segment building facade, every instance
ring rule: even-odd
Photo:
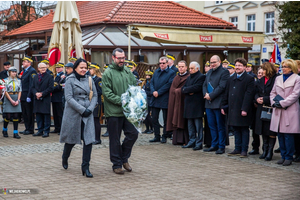
[[[274,48],[274,43],[273,38],[279,38],[279,47],[282,41],[277,27],[278,27],[277,19],[278,17],[278,12],[275,7],[276,4],[281,2],[273,1],[210,1],[205,1],[204,9],[203,12],[205,13],[232,23],[241,31],[257,31],[262,32],[266,35],[265,38],[264,44],[260,45],[253,45],[252,49],[248,53],[248,61],[254,65],[261,65],[261,59],[268,59],[270,58]],[[285,59],[285,49],[280,48],[281,56],[282,60]],[[193,2],[188,5],[193,8],[197,8],[197,6],[193,6]],[[199,4],[198,2],[194,2],[195,5]],[[202,4],[203,2],[199,3]]]

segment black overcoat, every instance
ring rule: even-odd
[[[255,133],[261,135],[261,134],[268,135],[269,135],[270,131],[270,122],[260,120],[261,113],[262,111],[262,107],[263,105],[267,106],[271,106],[270,103],[270,93],[273,87],[277,74],[276,74],[270,78],[265,85],[265,77],[263,77],[259,80],[256,82],[255,93],[255,97],[254,99],[257,105],[257,110],[255,120]],[[257,97],[258,99],[259,97],[263,97],[263,104],[258,104],[256,101]]]
[[[182,88],[182,92],[185,94],[184,109],[184,118],[189,118],[189,119],[193,118],[197,118],[204,117],[205,105],[205,100],[203,97],[202,87],[205,80],[206,76],[204,75],[199,71],[195,73],[190,75],[187,79],[185,84]]]
[[[64,92],[62,86],[60,85],[61,81],[61,76],[65,74],[62,71],[60,74],[55,77],[54,82],[54,86],[51,98],[51,102],[62,102],[62,98],[64,94]]]
[[[102,100],[101,102],[102,88],[102,79],[99,77],[95,76],[94,78],[93,76],[93,80],[97,91],[97,104],[93,112],[93,116],[98,118],[99,116],[100,118],[101,112],[101,108]]]
[[[50,114],[51,97],[50,94],[53,90],[54,84],[53,76],[46,72],[44,75],[44,76],[41,81],[42,82],[39,82],[38,77],[38,75],[35,76],[33,80],[33,84],[31,90],[31,92],[34,97],[34,105],[33,112],[35,113]],[[37,100],[36,95],[37,92],[42,92],[42,100]]]
[[[225,93],[223,97],[222,104],[223,109],[228,105],[228,113],[227,111],[228,119],[228,125],[235,126],[251,126],[253,119],[253,114],[252,110],[254,105],[253,104],[253,100],[255,93],[254,82],[254,78],[250,75],[245,72],[240,76],[242,77],[237,78],[237,73],[230,77],[227,83]],[[247,112],[247,116],[242,116],[241,113],[243,111]]]

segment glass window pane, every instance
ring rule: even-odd
[[[95,39],[88,44],[89,45],[109,46],[113,46],[114,45],[101,34],[99,34]]]
[[[253,20],[255,20],[255,15],[253,15]]]
[[[274,20],[272,20],[272,33],[274,33]]]
[[[251,31],[251,23],[248,23],[248,27],[247,30],[250,31]]]
[[[270,21],[266,21],[266,33],[269,33],[270,27]]]
[[[128,37],[116,27],[107,27],[103,32],[115,45],[120,46],[127,46],[128,44]],[[132,46],[137,46],[137,44],[135,44],[132,40],[131,45]]]
[[[255,22],[253,22],[253,31],[255,31]]]

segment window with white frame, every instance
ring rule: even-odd
[[[222,4],[224,2],[222,1],[216,1],[216,5]]]
[[[255,31],[255,14],[251,15],[247,15],[247,31]]]
[[[274,32],[274,12],[268,12],[270,13],[265,13],[265,33],[268,34],[273,34]]]
[[[238,26],[238,17],[230,17],[230,22],[233,23],[237,28]]]

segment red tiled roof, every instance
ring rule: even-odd
[[[81,23],[81,26],[85,26],[93,24],[108,23],[118,23],[127,24],[131,23],[144,24],[156,24],[160,25],[183,26],[206,27],[211,27],[234,28],[233,24],[228,22],[201,12],[195,10],[171,1],[123,1],[125,2],[117,1],[77,1],[77,5]],[[35,32],[51,30],[53,27],[52,21],[54,13],[52,11],[50,14],[12,31],[7,36],[31,33]]]

